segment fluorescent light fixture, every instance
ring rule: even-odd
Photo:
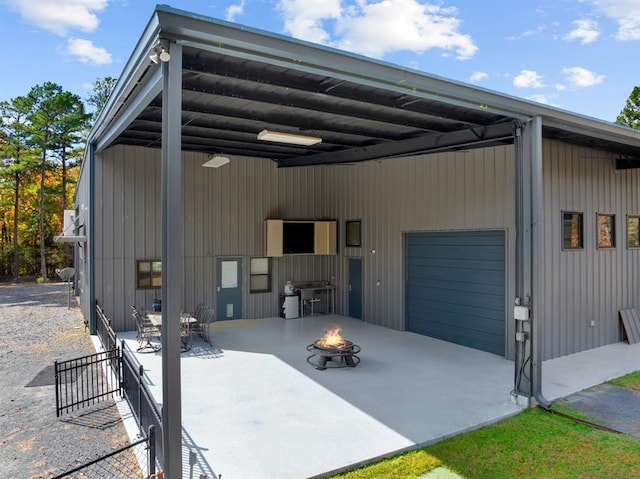
[[[202,164],[203,167],[207,167],[218,168],[227,164],[230,162],[230,158],[220,155],[214,155],[206,162]]]
[[[323,138],[282,132],[269,131],[265,129],[258,134],[257,138],[262,141],[266,141],[298,145],[305,146],[309,146],[317,144],[321,142]]]

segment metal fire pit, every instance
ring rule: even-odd
[[[360,362],[360,358],[356,355],[362,350],[359,346],[351,342],[345,340],[343,346],[338,347],[320,346],[317,341],[307,346],[307,351],[313,353],[307,358],[307,362],[319,370],[323,370],[330,368],[354,367]]]

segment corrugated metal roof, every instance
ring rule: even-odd
[[[158,5],[94,131],[93,141],[103,140],[102,147],[117,144],[161,147],[162,101],[160,66],[148,61],[154,45],[160,38],[182,44],[182,150],[270,158],[282,166],[354,162],[434,151],[478,147],[512,142],[514,125],[535,116],[543,116],[543,136],[604,149],[634,160],[640,158],[640,132],[530,102],[327,48]],[[309,147],[260,142],[256,135],[264,129],[322,137],[322,143]]]

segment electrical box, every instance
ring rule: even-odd
[[[514,309],[514,318],[517,320],[524,321],[528,321],[529,319],[529,308],[525,306],[515,306]]]

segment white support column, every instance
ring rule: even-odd
[[[164,461],[163,467],[165,479],[180,479],[182,474],[181,397],[180,338],[180,324],[179,320],[182,307],[183,267],[183,235],[181,137],[182,46],[172,42],[169,46],[170,60],[161,64],[163,78],[162,101],[162,171],[161,175],[162,229],[162,383],[163,399],[162,414]]]

